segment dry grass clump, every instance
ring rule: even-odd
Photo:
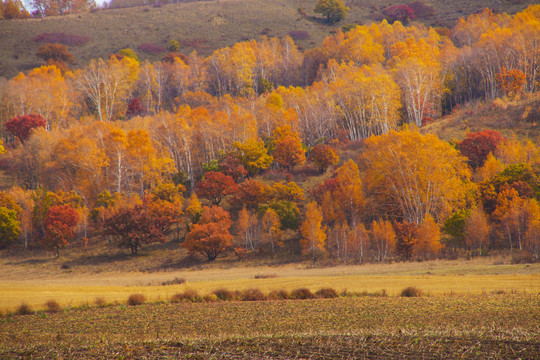
[[[188,302],[198,302],[202,301],[202,299],[197,292],[197,291],[190,289],[186,289],[183,293],[178,293],[172,296],[170,301],[171,303]]]
[[[247,289],[242,291],[240,297],[241,301],[259,301],[266,300],[267,298],[262,292],[260,289],[256,288],[250,288],[252,289]]]
[[[423,291],[415,287],[408,287],[404,289],[403,289],[401,293],[401,296],[404,297],[419,297],[423,296]]]
[[[21,315],[30,315],[34,313],[34,312],[30,305],[26,304],[27,303],[23,303],[17,308],[16,313],[16,314]]]
[[[311,299],[315,298],[315,295],[309,289],[305,288],[301,288],[291,291],[290,297],[291,299],[300,300]]]
[[[145,296],[142,294],[131,294],[128,299],[127,304],[133,306],[144,304],[146,300]]]
[[[52,299],[50,300],[48,300],[45,304],[46,311],[51,313],[55,313],[61,311],[62,309],[58,302]]]
[[[339,295],[337,291],[335,289],[331,288],[321,288],[320,290],[316,291],[315,295],[316,294],[319,298],[335,298],[339,297]]]
[[[105,307],[106,305],[106,300],[102,297],[96,297],[94,301],[94,304],[99,307]]]
[[[274,273],[272,274],[257,274],[253,277],[256,279],[264,279],[273,278],[277,278],[278,276],[278,275]]]

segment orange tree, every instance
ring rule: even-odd
[[[218,206],[214,206],[211,208],[203,206],[202,215],[198,223],[194,224],[191,230],[186,237],[186,241],[182,245],[191,253],[200,253],[206,256],[209,262],[215,260],[217,256],[229,249],[231,245],[233,237],[229,232],[229,229],[232,224],[229,213],[225,210]]]

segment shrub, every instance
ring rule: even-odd
[[[66,63],[74,63],[74,57],[69,51],[66,46],[56,43],[48,43],[41,46],[36,54],[37,57],[41,58],[45,61],[53,60],[54,61],[60,61]]]
[[[272,278],[276,278],[278,277],[277,274],[257,274],[253,277],[256,279],[263,279]]]
[[[178,51],[180,45],[178,41],[174,40],[170,40],[168,43],[168,49],[170,52],[174,52]]]
[[[299,40],[306,40],[310,38],[310,36],[309,32],[302,30],[292,30],[294,31],[290,31],[288,34],[292,39],[296,41]]]
[[[219,300],[224,301],[229,301],[234,300],[235,296],[234,292],[228,290],[223,288],[222,288],[215,290],[213,293]]]
[[[171,299],[171,303],[186,302],[199,302],[202,300],[201,298],[195,290],[187,289],[184,292],[173,295]]]
[[[339,297],[339,295],[337,291],[335,289],[331,288],[322,288],[316,292],[316,295],[320,298],[335,298]]]
[[[34,313],[34,312],[30,305],[26,304],[27,303],[23,303],[17,308],[16,313],[19,315],[29,315]]]
[[[61,310],[61,306],[54,300],[48,300],[45,304],[46,311],[51,313],[55,313],[60,311]]]
[[[422,3],[424,2],[419,1],[415,1],[408,4],[408,7],[412,9],[414,14],[417,18],[423,19],[435,15],[435,10],[432,6]]]
[[[298,300],[311,299],[315,298],[315,295],[309,289],[305,288],[298,288],[300,289],[296,289],[291,292],[290,297],[292,299]]]
[[[242,291],[240,297],[241,301],[259,301],[266,300],[266,297],[259,288],[251,288],[251,289],[247,289]]]
[[[416,19],[413,9],[406,5],[396,5],[385,8],[382,13],[389,23],[392,23],[396,21],[399,21],[405,25],[407,25],[408,21]]]
[[[180,45],[183,47],[189,47],[194,48],[196,49],[201,47],[207,43],[209,41],[206,39],[199,38],[196,38],[192,39],[188,39],[182,40],[180,41]]]
[[[127,304],[133,306],[144,304],[146,300],[145,296],[142,294],[133,294],[129,296]]]
[[[203,297],[203,301],[208,302],[214,302],[218,301],[218,299],[216,295],[214,294],[208,294]]]
[[[159,54],[165,52],[166,50],[164,47],[150,43],[143,43],[145,44],[141,44],[138,46],[138,50],[146,53],[153,54]]]
[[[89,37],[80,35],[61,33],[41,33],[36,36],[32,39],[34,42],[51,43],[57,43],[69,46],[74,46],[83,45],[91,39]]]
[[[403,289],[401,293],[401,296],[404,297],[419,297],[423,296],[423,292],[419,289],[414,287],[408,287],[404,289]]]
[[[180,278],[176,277],[174,279],[162,282],[162,285],[166,286],[167,285],[180,285],[185,283],[187,281],[183,278]]]
[[[271,300],[284,300],[289,299],[290,295],[289,292],[283,289],[279,290],[272,290],[268,295],[268,299]]]
[[[344,5],[343,0],[319,0],[314,9],[314,12],[320,14],[325,17],[327,22],[331,24],[338,22],[345,18],[350,9]]]

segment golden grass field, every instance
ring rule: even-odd
[[[404,287],[413,286],[423,290],[429,297],[452,294],[488,294],[496,292],[534,294],[540,294],[540,264],[509,264],[502,258],[479,258],[470,260],[414,262],[314,268],[307,264],[296,264],[277,266],[238,266],[226,269],[225,263],[208,265],[199,270],[195,269],[150,272],[112,271],[96,273],[75,269],[67,271],[39,268],[1,263],[0,268],[0,310],[14,310],[23,302],[37,309],[43,308],[46,301],[55,300],[63,307],[93,304],[96,298],[102,298],[108,303],[124,303],[130,294],[143,293],[149,301],[168,301],[172,295],[188,289],[196,290],[201,295],[208,294],[217,289],[239,290],[258,288],[266,293],[272,290],[285,289],[289,291],[297,288],[306,287],[314,291],[323,287],[331,287],[339,291],[345,290],[358,293],[380,293],[384,290],[388,296],[397,296]],[[179,285],[161,285],[176,278],[186,279],[186,283]],[[269,277],[256,280],[256,275],[265,275]]]

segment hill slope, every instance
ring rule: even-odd
[[[351,10],[346,20],[333,26],[326,25],[314,17],[312,11],[317,0],[218,0],[151,7],[139,7],[98,11],[93,13],[41,19],[0,21],[0,76],[13,77],[16,73],[41,65],[35,54],[41,43],[32,40],[42,33],[63,33],[87,36],[90,40],[82,45],[69,47],[76,59],[76,67],[84,66],[91,58],[104,57],[123,48],[137,48],[140,44],[149,43],[164,47],[170,39],[180,41],[180,51],[186,54],[194,50],[204,55],[210,54],[213,50],[241,41],[259,37],[263,34],[281,37],[292,31],[306,31],[309,38],[297,41],[300,48],[307,49],[319,45],[330,32],[347,23],[365,24],[381,17],[381,8],[394,2],[387,0],[352,0],[346,1]],[[521,11],[536,0],[511,1],[505,0],[455,1],[432,0],[424,2],[433,6],[437,13],[422,20],[427,25],[452,25],[456,19],[488,7],[498,11],[512,13]],[[139,52],[142,59],[158,60],[163,54],[150,55]],[[299,13],[298,8],[302,8],[308,13],[304,16]]]

